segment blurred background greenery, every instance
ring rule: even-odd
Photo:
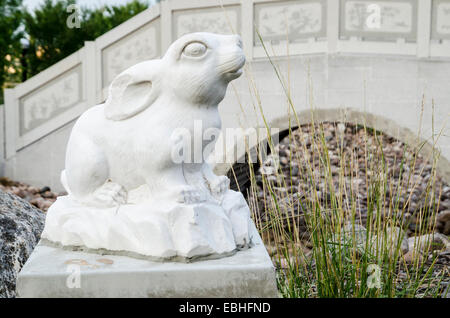
[[[113,1],[108,4],[103,3],[97,6],[90,5],[72,0],[42,0],[36,5],[26,5],[23,0],[0,0],[0,87],[0,104],[3,104],[3,89],[12,87],[24,81],[81,48],[85,41],[93,40],[103,34],[147,8],[160,0],[131,0],[122,4]],[[67,26],[67,18],[75,11],[68,9],[69,5],[77,4],[80,28],[75,27],[71,28]]]

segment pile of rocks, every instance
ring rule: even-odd
[[[365,131],[363,127],[350,124],[323,123],[323,129],[316,126],[314,132],[311,125],[306,125],[292,132],[291,136],[283,139],[276,147],[278,158],[270,154],[266,161],[256,174],[256,190],[249,194],[250,201],[254,198],[263,222],[270,219],[265,207],[266,201],[271,195],[263,184],[263,178],[272,184],[272,189],[283,209],[287,214],[284,219],[296,220],[301,233],[306,229],[302,215],[312,196],[317,196],[322,206],[329,206],[331,200],[337,197],[343,191],[343,204],[350,210],[353,204],[356,208],[357,217],[366,223],[369,212],[368,186],[367,179],[372,186],[382,164],[380,157],[384,157],[388,188],[383,199],[385,205],[382,210],[395,214],[396,218],[408,225],[407,234],[411,235],[417,232],[419,224],[436,224],[436,230],[446,235],[450,235],[450,186],[433,173],[432,164],[421,155],[415,156],[402,142],[378,132],[376,138],[373,131]],[[278,162],[283,173],[282,177],[272,169]],[[335,193],[330,195],[330,173]],[[430,206],[430,198],[434,198],[432,204],[439,205],[437,209]],[[323,160],[329,160],[329,164],[324,168]],[[326,144],[327,152],[321,142],[321,138]],[[433,214],[437,222],[430,222]],[[434,208],[439,213],[430,213]],[[429,194],[432,188],[435,194]],[[423,217],[430,219],[423,221]],[[320,134],[323,130],[323,139]],[[315,189],[310,185],[314,183]],[[325,151],[328,157],[324,157]],[[392,218],[392,214],[386,216]],[[295,204],[301,202],[305,204]]]
[[[1,191],[13,194],[27,201],[36,207],[45,212],[46,212],[51,205],[55,202],[57,196],[65,194],[60,192],[59,194],[52,192],[49,187],[38,188],[22,183],[11,180],[5,177],[0,177],[0,191]]]

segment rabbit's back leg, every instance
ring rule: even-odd
[[[120,204],[126,203],[127,194],[125,189],[120,185],[111,181],[108,160],[101,148],[88,137],[82,134],[72,135],[69,141],[66,157],[66,168],[65,173],[68,192],[81,202],[96,206],[114,206]]]

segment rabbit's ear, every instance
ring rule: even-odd
[[[144,110],[154,102],[157,96],[152,80],[148,79],[143,79],[142,76],[137,76],[135,69],[128,71],[126,71],[116,77],[110,85],[108,97],[105,103],[104,113],[107,119],[119,121],[129,118]],[[143,69],[137,71],[143,72]]]

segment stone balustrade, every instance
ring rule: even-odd
[[[326,114],[344,107],[355,113],[365,113],[377,117],[386,117],[390,123],[383,126],[396,126],[413,132],[417,129],[422,93],[429,105],[434,96],[436,124],[443,124],[448,117],[450,106],[450,0],[293,0],[285,1],[263,0],[165,0],[134,17],[93,41],[85,43],[84,47],[61,61],[14,88],[5,90],[4,126],[0,133],[1,142],[0,153],[4,162],[3,173],[15,179],[37,185],[48,185],[57,190],[62,188],[59,182],[59,174],[64,165],[65,145],[74,121],[84,110],[105,100],[108,86],[113,78],[124,69],[141,61],[161,56],[173,40],[186,33],[201,31],[220,33],[240,33],[249,66],[261,91],[270,122],[275,125],[286,120],[285,110],[279,110],[281,100],[285,99],[282,87],[278,87],[276,77],[268,60],[267,54],[288,70],[297,86],[293,94],[298,103],[297,109],[300,113],[308,109],[306,72],[311,78],[316,94],[315,105]],[[221,108],[224,125],[228,127],[252,126],[255,121],[242,119],[258,115],[252,113],[252,101],[248,94],[248,79],[243,76],[229,92]],[[450,175],[450,139],[444,136],[436,145],[441,147],[444,162],[441,166],[445,175]],[[422,138],[430,143],[430,124],[422,132]],[[239,100],[235,96],[236,92],[241,95],[245,114],[240,114]],[[423,117],[431,119],[431,105]],[[363,88],[365,84],[370,98],[366,100]]]

